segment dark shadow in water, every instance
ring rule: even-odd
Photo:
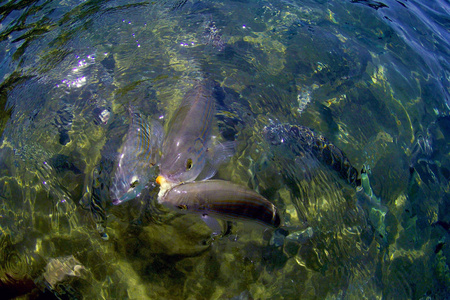
[[[32,76],[21,76],[19,73],[15,72],[9,76],[6,80],[1,83],[0,88],[0,136],[2,136],[6,125],[11,116],[12,111],[13,107],[7,107],[8,93],[14,89],[17,85],[22,83],[32,78]]]
[[[351,3],[357,3],[362,4],[375,9],[377,10],[381,8],[388,7],[387,5],[383,3],[378,1],[368,0],[351,0]]]

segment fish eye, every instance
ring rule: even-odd
[[[188,206],[186,205],[178,205],[177,208],[179,208],[181,210],[187,210],[188,208]]]
[[[130,184],[130,188],[134,188],[140,183],[138,182],[140,181],[136,180],[131,183]]]
[[[192,168],[193,164],[193,162],[191,158],[189,158],[188,160],[187,158],[186,165],[186,170],[190,170]]]

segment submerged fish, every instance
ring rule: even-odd
[[[343,151],[338,148],[329,141],[323,136],[304,126],[285,124],[273,124],[265,127],[263,132],[267,141],[274,146],[286,145],[294,154],[303,156],[305,152],[310,153],[323,163],[329,166],[338,173],[341,178],[345,180],[351,185],[357,187],[361,186],[361,178],[357,169],[353,167]]]
[[[119,151],[114,168],[110,191],[113,204],[119,204],[137,197],[148,183],[151,177],[156,175],[156,171],[154,167],[159,161],[161,147],[164,133],[161,125],[155,121],[149,123],[138,113],[132,113],[132,121],[124,141]]]
[[[111,203],[118,204],[132,199],[139,195],[139,194],[149,181],[150,177],[156,172],[152,166],[157,163],[159,156],[159,149],[162,143],[163,133],[162,127],[157,121],[150,124],[138,113],[131,113],[131,125],[126,125],[121,118],[114,118],[108,127],[108,132],[107,141],[102,150],[100,161],[93,171],[91,176],[86,179],[85,192],[79,203],[84,209],[89,210],[99,232],[102,238],[108,240],[108,235],[106,232],[107,214],[107,210]]]
[[[214,230],[211,218],[217,218],[226,220],[253,221],[268,226],[275,227],[279,227],[281,222],[277,208],[268,200],[254,191],[244,187],[227,181],[219,180],[205,180],[207,181],[191,182],[177,185],[169,189],[159,198],[159,202],[163,205],[184,214],[197,214],[201,215],[204,221]]]
[[[207,162],[208,150],[211,140],[211,134],[215,109],[215,104],[212,93],[213,91],[213,81],[204,80],[198,83],[189,91],[185,95],[180,106],[176,111],[169,122],[167,135],[164,141],[160,167],[160,173],[167,181],[175,183],[194,181],[197,178],[204,168]]]

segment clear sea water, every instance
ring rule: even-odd
[[[0,292],[5,298],[34,299],[448,299],[450,292],[450,183],[450,88],[450,3],[446,0],[420,0],[195,1],[191,0],[155,1],[21,1],[0,1]],[[220,83],[224,92],[218,97],[216,134],[223,140],[235,140],[238,146],[232,159],[220,168],[215,178],[230,180],[255,190],[278,206],[285,227],[276,231],[237,222],[229,235],[211,240],[211,232],[197,216],[178,216],[156,205],[156,189],[147,188],[139,198],[116,207],[108,203],[107,183],[112,171],[102,164],[110,148],[119,147],[131,107],[147,117],[165,124],[195,80],[206,77]],[[313,158],[268,144],[262,133],[266,125],[281,123],[307,126],[339,147],[358,170],[367,169],[366,190],[357,190],[338,177],[334,171]],[[105,200],[107,241],[98,233],[98,219],[85,207],[94,187]]]

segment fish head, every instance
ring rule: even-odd
[[[174,151],[169,150],[167,153],[163,153],[162,156],[160,168],[160,174],[165,177],[166,180],[174,183],[189,182],[195,180],[202,171],[205,165],[207,148],[201,140],[197,139],[187,150],[179,149],[175,147]]]
[[[125,147],[116,163],[113,173],[113,176],[111,184],[110,193],[113,203],[117,205],[123,202],[131,200],[139,196],[141,192],[147,185],[151,176],[155,175],[156,172],[152,165],[147,161],[142,159],[139,155],[136,157],[132,157],[132,151],[130,151]]]
[[[120,180],[115,180],[112,187],[111,192],[113,204],[119,204],[135,198],[139,195],[145,186],[142,182],[137,176],[134,176],[128,179]]]
[[[193,205],[192,205],[186,201],[189,198],[182,195],[177,195],[180,196],[176,198],[176,202],[171,199],[172,201],[167,201],[164,197],[164,200],[160,202],[163,206],[170,210],[183,214],[193,213],[192,210]]]
[[[113,204],[119,204],[133,199],[139,196],[141,192],[145,187],[149,179],[148,175],[141,174],[137,168],[131,168],[129,169],[118,167],[113,177],[110,191]]]
[[[173,211],[184,214],[195,213],[201,213],[205,211],[204,204],[196,198],[195,193],[184,188],[187,183],[183,183],[179,184],[169,182],[161,175],[156,178],[156,182],[160,185],[160,192],[158,196],[158,202],[167,208]]]

